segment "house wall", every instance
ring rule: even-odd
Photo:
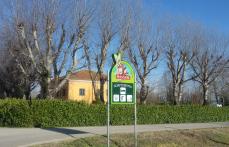
[[[69,80],[68,85],[68,93],[67,97],[69,100],[84,101],[90,104],[94,101],[95,101],[95,99],[91,81],[81,80]],[[107,101],[107,81],[104,86],[104,97],[106,103]],[[85,94],[84,96],[80,96],[80,89],[85,89]],[[98,81],[96,83],[96,91],[100,89],[100,85]]]

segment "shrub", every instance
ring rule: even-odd
[[[32,113],[30,110],[28,103],[24,100],[19,100],[13,99],[11,100],[0,100],[0,126],[15,127],[31,127],[33,126]]]
[[[85,126],[99,126],[106,125],[106,119],[107,121],[106,112],[106,105],[99,104],[93,105],[88,105],[88,104],[70,101],[54,100],[33,100],[31,107],[26,100],[8,99],[6,100],[0,100],[0,126],[5,127],[62,127]],[[217,108],[218,107],[204,106],[206,107],[200,106],[186,105],[180,106],[158,105],[138,105],[138,124],[150,124],[173,123],[200,122],[206,122],[229,121],[229,107]],[[110,113],[111,118],[110,119],[112,125],[130,125],[134,123],[134,109],[133,105],[112,105]]]

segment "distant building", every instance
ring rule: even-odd
[[[91,71],[92,77],[96,78],[95,79],[96,87],[96,90],[99,98],[100,83],[99,79],[99,75],[96,75],[96,73],[92,71],[84,70],[78,72],[72,73],[65,86],[58,92],[57,97],[69,100],[79,101],[83,101],[90,104],[96,101],[93,90],[91,78],[90,73]],[[107,97],[108,91],[107,82],[105,82],[104,87],[104,98],[105,102],[107,101]],[[107,75],[103,75],[105,80],[106,78],[107,80]]]

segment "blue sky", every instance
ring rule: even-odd
[[[145,3],[144,8],[145,8],[149,10],[154,14],[161,17],[162,18],[165,16],[170,15],[175,18],[178,17],[189,18],[193,21],[195,21],[201,23],[206,27],[207,27],[218,30],[225,33],[225,34],[229,35],[229,0],[143,0]],[[161,80],[161,77],[165,69],[166,65],[162,63],[160,63],[159,68],[156,70],[152,71],[152,80],[155,81]],[[4,5],[3,1],[1,0],[0,1],[0,5]],[[109,66],[112,63],[108,63]],[[176,19],[179,20],[179,18]]]
[[[149,7],[156,8],[156,12],[163,14],[169,14],[173,16],[187,17],[193,19],[193,20],[201,23],[207,27],[216,29],[225,33],[229,34],[229,0],[146,0],[146,3]]]
[[[174,18],[176,18],[172,20],[179,20],[180,18],[189,19],[192,21],[202,24],[204,27],[218,31],[228,36],[229,34],[229,0],[144,0],[145,4],[144,7],[149,10],[154,15],[155,15],[161,19],[164,17],[170,16]],[[157,87],[156,83],[160,83],[159,81],[163,80],[162,76],[166,69],[167,71],[166,64],[167,63],[161,62],[160,62],[159,66],[156,70],[152,71],[151,77],[149,81],[153,81],[153,83],[151,82],[153,87]]]

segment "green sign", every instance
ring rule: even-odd
[[[114,55],[115,61],[115,63],[111,69],[109,75],[109,89],[110,103],[113,104],[134,104],[135,102],[135,90],[135,74],[133,70],[133,69],[129,63],[125,61],[121,61],[121,54],[119,53]]]

